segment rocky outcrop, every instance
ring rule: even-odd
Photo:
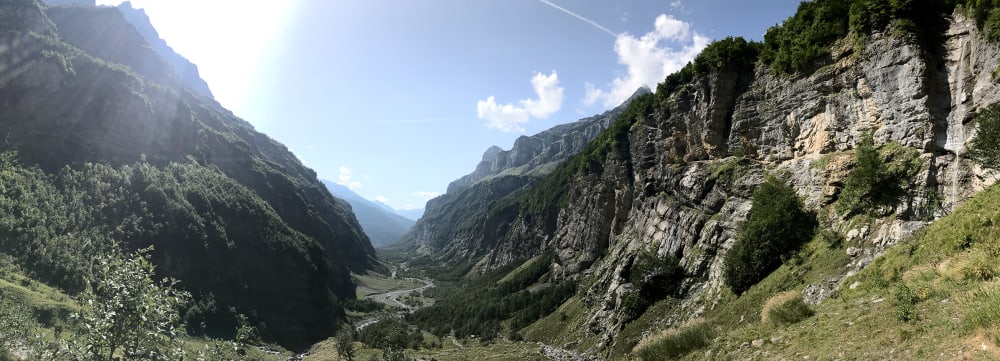
[[[863,130],[872,130],[877,143],[893,142],[920,151],[921,171],[907,186],[911,193],[884,218],[857,230],[834,214],[824,221],[862,247],[854,249],[854,270],[867,264],[875,256],[994,181],[995,177],[962,157],[974,126],[969,121],[972,113],[1000,99],[1000,90],[992,76],[1000,49],[981,38],[972,21],[957,13],[951,20],[942,51],[924,48],[915,36],[874,34],[863,54],[851,54],[846,47],[835,53],[834,63],[807,76],[780,76],[761,66],[751,74],[706,76],[672,95],[667,103],[630,132],[632,164],[637,165],[630,180],[605,173],[598,181],[580,185],[585,195],[562,211],[554,245],[582,244],[586,246],[558,252],[567,278],[585,269],[597,282],[585,296],[594,311],[589,327],[608,345],[614,342],[614,330],[622,325],[620,305],[630,286],[623,276],[639,248],[678,257],[689,276],[684,285],[683,315],[694,319],[717,300],[722,286],[722,259],[733,242],[735,227],[748,211],[751,193],[769,171],[787,174],[809,208],[818,209],[832,203],[850,167],[850,156],[836,153],[854,148]],[[723,158],[737,149],[753,160],[735,168],[739,174],[722,180],[712,173],[737,158]],[[608,255],[589,268],[575,258],[606,246]],[[931,192],[939,193],[943,203],[938,214],[928,214]],[[595,218],[579,216],[604,207],[615,209]],[[620,197],[601,196],[600,188],[615,188]],[[831,285],[814,286],[814,294],[823,294]],[[589,232],[596,224],[605,226],[610,232]],[[843,275],[829,275],[834,286]]]

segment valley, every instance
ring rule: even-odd
[[[341,166],[325,181],[289,147],[265,135],[216,101],[196,66],[166,46],[145,14],[126,3],[114,8],[74,0],[60,6],[31,0],[0,0],[0,134],[6,134],[0,146],[0,360],[93,361],[140,360],[380,360],[640,360],[905,359],[987,360],[1000,358],[1000,91],[1000,1],[876,0],[817,0],[801,3],[792,16],[767,30],[760,42],[733,36],[709,41],[690,60],[652,86],[635,86],[599,113],[516,138],[510,148],[487,147],[477,165],[447,185],[447,193],[408,190],[409,199],[428,199],[418,221],[405,216],[383,195],[367,199],[358,193],[385,179]],[[480,119],[499,112],[521,122],[486,127],[513,130],[548,110],[540,104],[565,96],[554,71],[531,79],[538,98],[498,106],[493,95],[476,105]],[[408,153],[380,145],[363,150],[409,164]],[[662,15],[656,21],[657,32],[684,22]],[[444,128],[448,121],[435,118],[405,122]],[[608,96],[589,83],[590,97]],[[464,139],[436,140],[452,147]],[[614,35],[625,45],[631,35]]]

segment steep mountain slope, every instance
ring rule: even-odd
[[[770,292],[795,291],[813,305],[838,292],[842,280],[995,181],[996,175],[963,157],[976,129],[973,114],[1000,100],[995,74],[1000,48],[982,32],[985,16],[970,20],[966,14],[990,14],[992,5],[967,5],[971,10],[936,1],[897,3],[828,0],[803,3],[795,16],[769,32],[763,45],[730,38],[713,43],[692,63],[660,84],[655,94],[638,97],[607,130],[585,148],[539,181],[513,176],[483,181],[429,204],[429,212],[406,238],[417,239],[431,258],[468,259],[457,273],[472,274],[511,269],[527,260],[554,255],[544,282],[578,281],[581,291],[547,318],[521,331],[530,339],[569,345],[582,351],[617,357],[634,354],[648,345],[635,348],[641,337],[664,329],[662,342],[699,346],[711,342],[713,330],[745,329],[753,335]],[[819,223],[817,239],[809,243],[783,273],[739,295],[730,291],[723,276],[727,254],[739,237],[736,230],[751,208],[751,196],[768,175],[778,175],[794,188]],[[858,144],[870,132],[877,147],[880,172],[892,173],[900,194],[868,211],[846,210],[845,182],[855,167]],[[645,288],[650,285],[670,286],[650,297]],[[447,221],[466,214],[476,214],[464,222]],[[682,268],[679,280],[674,278],[673,264]],[[433,209],[444,209],[454,214],[439,213],[433,222]]]
[[[163,59],[156,55],[116,8],[69,7],[44,9],[33,0],[0,1],[0,38],[13,49],[2,54],[0,73],[0,150],[9,154],[8,169],[21,171],[53,191],[36,194],[42,205],[59,208],[83,195],[78,211],[96,211],[93,215],[67,216],[72,222],[57,226],[54,220],[34,222],[29,217],[4,225],[3,238],[23,240],[4,249],[38,276],[72,260],[88,262],[93,253],[119,242],[128,249],[156,245],[154,260],[163,274],[177,278],[196,295],[198,308],[189,323],[205,322],[206,333],[233,332],[236,323],[230,309],[248,316],[265,338],[296,349],[335,332],[343,311],[337,300],[355,296],[349,270],[364,270],[375,266],[375,252],[346,203],[331,196],[312,171],[281,145],[210,100],[186,90]],[[3,190],[14,206],[26,199],[17,187]],[[38,252],[67,256],[44,266],[33,254]],[[44,278],[57,284],[64,281],[54,274]],[[59,286],[72,289],[72,281]]]
[[[438,258],[460,263],[472,261],[472,258],[492,248],[495,240],[487,239],[496,233],[495,229],[483,229],[496,226],[481,224],[486,210],[484,206],[515,192],[527,190],[527,186],[550,172],[561,162],[580,151],[603,130],[607,128],[635,97],[649,93],[649,89],[641,88],[622,105],[602,114],[557,126],[532,136],[520,136],[508,152],[495,146],[488,149],[474,172],[451,183],[446,194],[429,201],[421,218],[412,229],[394,248],[422,254],[431,254]],[[454,252],[439,252],[446,244],[452,244]]]
[[[350,205],[360,224],[371,241],[373,246],[380,247],[388,245],[397,241],[414,225],[414,221],[397,214],[393,210],[375,202],[366,199],[342,185],[323,180],[324,186],[335,196],[346,201]]]
[[[210,99],[214,99],[208,85],[199,74],[198,67],[187,59],[174,51],[159,35],[151,23],[144,10],[133,8],[129,1],[124,1],[118,7],[127,22],[132,24],[153,50],[169,64],[174,70],[175,74],[182,84],[196,94]]]

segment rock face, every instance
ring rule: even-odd
[[[625,150],[607,153],[601,166],[590,172],[577,172],[565,183],[566,195],[556,214],[540,221],[537,213],[505,206],[505,202],[479,205],[489,209],[479,223],[491,248],[476,252],[473,263],[487,271],[549,250],[556,254],[555,277],[587,279],[590,286],[582,300],[590,311],[589,331],[600,338],[599,348],[611,346],[625,321],[621,304],[632,287],[626,274],[640,249],[677,257],[688,276],[681,286],[683,315],[692,320],[717,300],[722,289],[723,257],[734,242],[734,230],[750,209],[750,198],[767,173],[786,173],[808,208],[819,209],[834,203],[851,166],[851,155],[838,152],[853,150],[865,130],[872,131],[876,144],[895,143],[920,154],[918,176],[908,180],[909,195],[870,226],[857,229],[835,213],[823,217],[833,229],[861,246],[853,249],[851,271],[864,266],[877,255],[996,180],[996,176],[962,157],[976,125],[970,122],[972,113],[1000,100],[1000,88],[993,74],[1000,58],[1000,47],[984,40],[973,22],[958,12],[950,18],[940,46],[926,46],[915,36],[888,31],[871,35],[859,55],[851,45],[836,46],[831,64],[807,75],[779,75],[762,65],[752,69],[722,68],[702,74],[670,94],[655,94],[661,100],[628,129]],[[452,255],[468,248],[468,239],[460,235],[435,238],[431,253]],[[507,164],[513,157],[492,149],[474,174],[489,174],[493,164]],[[810,287],[810,302],[819,302],[844,274],[831,274],[828,282]],[[451,235],[445,230],[436,230],[432,235]]]
[[[495,237],[503,234],[503,230],[493,229],[486,233],[483,227],[508,227],[501,223],[484,224],[487,215],[485,206],[509,195],[525,191],[526,187],[553,170],[559,163],[581,151],[587,144],[601,133],[629,104],[631,98],[622,105],[600,115],[582,119],[576,122],[560,125],[532,136],[523,136],[517,139],[511,150],[507,151],[495,146],[488,149],[475,171],[451,183],[446,194],[429,201],[422,216],[410,231],[394,247],[447,258],[459,255],[448,262],[462,262],[469,261],[489,251],[497,242]],[[649,89],[641,88],[632,97],[650,93]],[[449,249],[447,255],[439,253],[446,245]]]
[[[284,145],[277,143],[214,102],[183,90],[167,63],[154,52],[115,8],[66,7],[45,9],[32,0],[0,3],[0,41],[11,49],[0,56],[0,152],[15,152],[19,162],[56,175],[64,168],[80,169],[96,164],[118,167],[135,165],[166,169],[179,163],[208,169],[226,180],[205,185],[228,195],[245,195],[254,208],[215,209],[220,218],[207,220],[218,231],[247,211],[281,233],[250,232],[251,228],[239,230],[239,239],[228,248],[207,250],[208,241],[191,236],[184,227],[195,229],[198,225],[163,227],[177,234],[152,232],[133,239],[119,239],[130,247],[143,247],[159,241],[154,259],[160,273],[180,279],[182,285],[199,286],[195,295],[214,294],[214,302],[225,311],[231,305],[255,322],[267,323],[269,339],[296,350],[334,333],[344,311],[335,300],[355,296],[349,270],[366,270],[376,265],[375,252],[346,203],[333,197],[316,178],[315,172],[302,164]],[[251,282],[237,284],[227,281],[247,274],[263,274]],[[211,266],[219,272],[207,275],[199,270]],[[294,239],[296,245],[280,244],[276,239]],[[210,204],[202,200],[195,205]]]

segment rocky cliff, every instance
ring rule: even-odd
[[[557,256],[552,266],[556,278],[578,279],[590,286],[581,297],[588,320],[580,338],[597,338],[591,351],[614,347],[618,333],[632,318],[625,313],[627,296],[635,291],[628,275],[639,253],[649,252],[659,257],[676,256],[685,272],[675,312],[659,322],[677,326],[705,314],[728,292],[722,281],[723,258],[735,240],[735,229],[749,211],[751,195],[767,174],[784,174],[826,228],[844,236],[849,245],[850,266],[830,273],[825,281],[805,289],[810,302],[820,302],[844,276],[868,264],[875,257],[996,180],[996,176],[962,156],[975,128],[971,115],[1000,99],[1000,88],[995,75],[1000,47],[984,39],[975,22],[956,10],[942,27],[927,26],[924,33],[909,31],[892,24],[856,42],[846,38],[833,43],[830,58],[814,70],[787,74],[760,63],[697,61],[688,72],[672,76],[632,114],[620,117],[604,135],[528,191],[510,192],[499,201],[479,205],[488,209],[478,223],[490,241],[488,249],[475,253],[476,271],[485,272],[552,250]],[[865,131],[871,131],[877,144],[901,148],[898,156],[919,165],[905,184],[907,195],[866,223],[832,211],[852,164],[852,153]],[[448,256],[469,249],[466,237],[438,237],[439,246],[428,249]],[[532,196],[558,204],[547,208],[532,207]],[[484,189],[499,194],[503,189]]]
[[[0,151],[14,155],[19,168],[36,169],[52,178],[51,184],[72,185],[73,174],[99,173],[84,177],[95,182],[94,189],[56,189],[67,194],[94,192],[83,199],[108,199],[79,209],[96,212],[94,217],[70,216],[79,222],[47,237],[34,237],[52,231],[51,221],[3,229],[3,240],[20,239],[45,243],[59,240],[71,249],[39,249],[27,243],[15,244],[24,266],[33,271],[42,260],[32,257],[32,251],[73,257],[72,245],[99,241],[118,242],[131,249],[154,245],[158,272],[178,278],[195,295],[210,329],[235,329],[233,324],[212,324],[231,310],[247,315],[254,324],[266,325],[265,338],[296,350],[333,333],[344,312],[337,300],[355,296],[349,270],[364,270],[375,266],[375,252],[346,203],[333,197],[307,168],[285,146],[254,130],[252,126],[213,101],[184,90],[171,70],[115,8],[56,7],[46,10],[33,0],[0,1],[0,39],[6,50],[0,56]],[[15,203],[27,200],[7,187],[4,194]],[[130,173],[134,175],[116,178],[113,174]],[[46,229],[35,234],[32,227]]]
[[[498,234],[495,229],[485,234],[484,226],[494,227],[499,225],[485,225],[486,209],[483,205],[491,204],[506,196],[525,191],[528,186],[552,171],[562,162],[582,150],[617,118],[635,97],[650,93],[649,89],[641,88],[628,100],[618,107],[601,114],[558,126],[531,136],[520,136],[509,151],[496,146],[487,149],[475,171],[449,184],[447,193],[429,201],[422,217],[395,247],[427,254],[437,254],[444,247],[451,245],[448,255],[461,255],[451,261],[466,262],[490,250],[495,243],[492,237]]]

